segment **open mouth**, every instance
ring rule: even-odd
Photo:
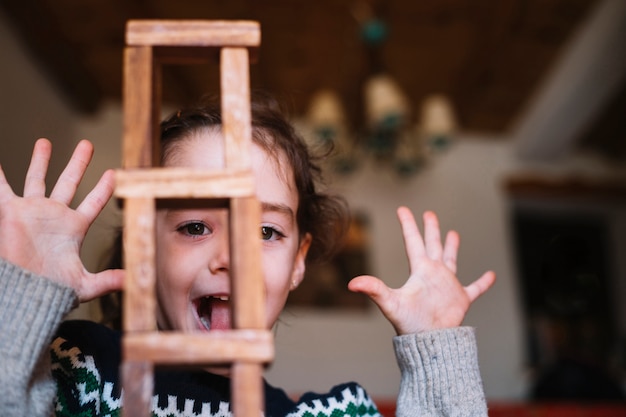
[[[230,329],[230,297],[227,295],[221,295],[219,296],[208,296],[202,297],[194,301],[198,317],[199,322],[204,330],[219,330]]]

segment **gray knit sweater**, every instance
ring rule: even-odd
[[[52,346],[65,346],[67,351],[82,359],[88,355],[56,335],[63,318],[77,303],[77,297],[72,289],[59,285],[0,259],[0,416],[49,416],[62,413],[60,400],[61,384],[52,369],[51,357],[58,359]],[[395,337],[393,341],[397,359],[401,372],[400,390],[397,405],[397,417],[436,416],[487,416],[487,410],[478,365],[474,330],[466,327]],[[337,412],[328,405],[338,406],[337,396],[350,403],[352,415],[377,415],[375,405],[358,384],[344,384],[341,393],[335,388],[325,395],[319,395],[313,400],[304,396],[283,414],[290,417],[301,415],[330,415]],[[159,406],[155,393],[155,408]],[[325,409],[311,409],[324,405]],[[162,397],[172,397],[167,392]],[[201,415],[181,413],[176,415]]]

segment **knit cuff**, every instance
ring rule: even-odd
[[[47,349],[55,332],[63,318],[77,303],[77,296],[73,289],[57,283],[23,269],[0,258],[0,315],[2,334],[0,341],[0,352],[4,363],[8,364],[25,366],[25,369],[11,369],[12,372],[20,371],[30,372],[43,351]]]
[[[478,363],[477,350],[474,329],[469,327],[457,327],[394,337],[394,345],[397,359],[402,375],[397,415],[405,417],[412,416],[445,415],[452,416],[487,415],[486,405]]]

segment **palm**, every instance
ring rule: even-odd
[[[456,232],[449,232],[442,247],[437,217],[431,212],[424,213],[424,238],[422,238],[412,214],[408,209],[401,207],[398,211],[398,216],[401,222],[410,269],[410,277],[402,287],[397,289],[388,288],[379,278],[368,276],[356,277],[350,284],[351,290],[365,293],[371,297],[394,327],[398,334],[406,334],[441,328],[455,327],[461,324],[471,303],[493,284],[495,277],[492,272],[488,272],[467,287],[463,287],[456,277],[456,260],[460,238]]]

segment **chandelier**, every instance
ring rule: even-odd
[[[339,93],[331,89],[322,89],[313,94],[306,114],[300,128],[308,142],[314,146],[331,146],[330,162],[332,169],[339,174],[347,175],[355,171],[369,159],[377,165],[389,167],[400,177],[409,177],[418,172],[437,153],[448,148],[458,127],[450,99],[442,94],[433,94],[423,99],[417,110],[411,109],[410,100],[392,76],[380,64],[380,50],[386,38],[387,28],[383,21],[375,16],[365,3],[358,3],[353,13],[361,28],[361,36],[370,58],[370,75],[361,83],[363,120],[358,128],[351,127]]]

